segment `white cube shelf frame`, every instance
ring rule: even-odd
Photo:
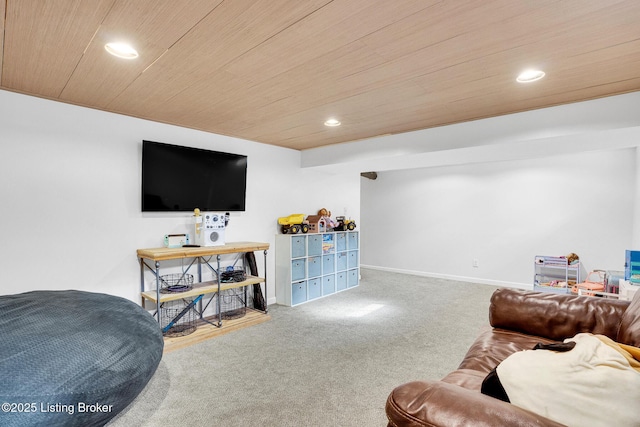
[[[308,234],[281,234],[276,236],[276,302],[281,305],[295,306],[359,286],[359,266],[360,252],[358,231],[338,231]]]

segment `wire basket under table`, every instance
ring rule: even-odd
[[[175,293],[184,292],[192,289],[194,277],[190,274],[174,273],[172,274],[163,275],[159,277],[161,286],[160,293]]]
[[[221,292],[220,306],[221,318],[224,319],[233,319],[245,316],[246,312],[246,285],[241,287],[228,289]]]
[[[162,304],[161,309],[161,324],[164,337],[175,337],[188,335],[194,332],[197,327],[198,316],[194,306],[192,306],[192,300],[184,300],[169,301]]]

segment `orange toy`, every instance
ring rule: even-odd
[[[605,271],[596,270],[589,273],[585,281],[581,283],[574,285],[571,289],[572,293],[577,294],[580,288],[587,291],[591,291],[604,292],[604,287]],[[583,295],[594,296],[595,294],[591,292],[583,292]]]

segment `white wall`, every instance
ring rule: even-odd
[[[0,284],[0,295],[43,289],[77,289],[118,295],[138,302],[140,287],[136,248],[161,247],[163,235],[189,231],[189,214],[142,214],[140,208],[141,143],[143,139],[248,155],[247,211],[233,214],[225,236],[227,241],[265,241],[272,244],[268,261],[268,275],[271,279],[268,294],[269,302],[275,302],[274,247],[277,217],[295,213],[313,213],[325,206],[337,214],[347,211],[354,218],[359,219],[359,177],[356,172],[340,174],[300,169],[300,152],[239,139],[176,127],[3,91],[0,91],[0,199],[3,205],[0,220],[2,280]]]
[[[382,171],[484,162],[489,161],[523,159],[593,150],[634,147],[639,144],[640,126],[640,115],[636,113],[640,107],[640,91],[631,93],[577,103],[563,105],[445,126],[306,150],[302,154],[302,167],[321,167],[336,170],[349,170],[355,168],[365,171]]]
[[[0,253],[3,277],[0,295],[39,289],[78,289],[110,293],[139,301],[139,273],[135,249],[160,246],[165,233],[188,232],[188,214],[141,214],[140,209],[140,153],[143,139],[249,155],[247,212],[232,214],[227,241],[266,241],[272,244],[268,260],[269,302],[275,301],[274,251],[277,217],[294,213],[315,213],[321,206],[356,219],[361,232],[363,265],[495,283],[530,285],[533,255],[572,252],[579,253],[587,268],[621,268],[621,250],[640,247],[640,227],[638,154],[633,151],[640,141],[640,92],[632,94],[428,130],[301,152],[0,91],[0,232],[4,240]],[[568,186],[567,191],[541,194],[538,189],[540,183]],[[379,170],[379,180],[371,181],[359,177],[360,171]],[[562,115],[569,118],[570,126],[562,128]],[[478,259],[479,268],[471,267],[471,260]],[[481,146],[471,144],[477,136]]]
[[[533,279],[533,261],[535,255],[565,255],[573,251],[579,255],[586,269],[624,269],[624,250],[631,247],[636,171],[635,148],[595,152],[579,153],[536,159],[417,169],[379,173],[377,180],[362,179],[361,216],[362,263],[380,268],[487,283],[531,287]],[[478,268],[472,267],[473,259],[478,260]]]
[[[311,169],[377,171],[379,178],[375,181],[361,179],[361,218],[362,264],[377,268],[481,282],[526,287],[532,287],[534,255],[563,255],[574,251],[581,256],[585,269],[623,269],[625,249],[640,249],[640,175],[638,147],[640,143],[640,92],[626,94],[452,125],[308,150],[302,153],[302,166]],[[552,192],[542,190],[551,187],[561,188]],[[474,259],[478,260],[478,268],[471,267]]]

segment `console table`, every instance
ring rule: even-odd
[[[140,278],[142,306],[146,300],[156,303],[156,318],[160,323],[160,309],[163,302],[210,294],[221,296],[220,292],[229,289],[242,287],[250,285],[264,283],[264,313],[267,314],[267,281],[266,276],[268,243],[252,242],[234,242],[219,246],[201,247],[160,248],[138,249],[137,254],[140,265]],[[247,275],[246,280],[239,282],[221,283],[221,274],[220,265],[221,255],[246,253],[257,251],[264,251],[264,277],[259,277]],[[186,275],[191,267],[197,266],[197,281],[192,288],[184,292],[168,293],[161,293],[160,262],[178,259],[191,259],[190,265],[181,274]],[[145,270],[152,272],[155,277],[156,289],[145,291]],[[216,276],[217,280],[202,282],[202,265],[209,266]],[[220,298],[217,298],[218,327],[222,326],[222,314],[220,308]],[[205,258],[214,256],[216,260],[215,267]],[[199,315],[203,320],[203,310],[201,309]]]

